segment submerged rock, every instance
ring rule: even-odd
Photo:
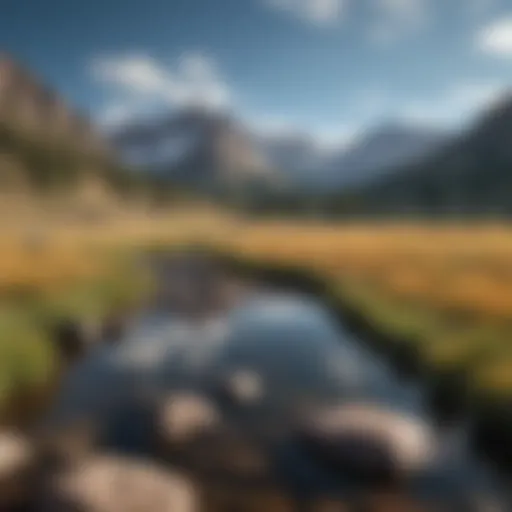
[[[251,370],[239,369],[227,375],[224,379],[221,385],[221,394],[235,404],[240,406],[253,404],[261,401],[264,395],[264,384],[262,376],[256,372]]]
[[[303,444],[317,459],[342,473],[346,476],[364,484],[384,485],[403,481],[427,469],[433,463],[437,448],[433,433],[429,427],[420,420],[380,407],[369,404],[353,404],[315,411],[299,427],[299,435]]]
[[[237,479],[261,478],[267,474],[269,467],[267,455],[240,425],[230,422],[210,400],[200,395],[188,392],[174,394],[168,398],[159,415],[157,427],[157,446],[170,461],[182,464],[192,470],[222,478],[227,476]]]
[[[164,444],[171,446],[181,445],[192,441],[203,434],[210,432],[218,426],[221,420],[219,412],[213,403],[206,398],[196,394],[184,392],[174,394],[167,398],[161,409],[158,420],[157,428],[158,430],[157,434]]]

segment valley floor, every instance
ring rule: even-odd
[[[311,221],[272,220],[266,221],[235,217],[203,205],[157,212],[139,209],[117,210],[92,217],[43,209],[1,220],[0,239],[0,321],[3,325],[1,349],[8,357],[2,358],[3,394],[8,397],[12,388],[44,377],[50,367],[46,336],[26,327],[50,316],[101,316],[134,298],[142,288],[140,270],[134,270],[132,256],[147,247],[166,247],[198,243],[250,260],[299,268],[320,276],[329,284],[330,292],[361,315],[372,331],[380,334],[380,344],[402,362],[422,371],[444,385],[445,381],[480,407],[491,404],[500,411],[512,396],[512,351],[509,346],[512,327],[512,232],[511,226],[486,223],[461,225],[447,224],[381,223],[369,224],[322,224]],[[22,337],[33,341],[21,353],[17,348]],[[508,414],[499,413],[505,425],[509,425]]]

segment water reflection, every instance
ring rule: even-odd
[[[192,390],[212,400],[220,409],[230,430],[269,454],[269,478],[301,493],[348,491],[339,475],[330,472],[308,456],[290,433],[296,418],[310,406],[356,400],[375,401],[427,419],[420,387],[401,383],[386,364],[366,350],[338,325],[322,305],[313,299],[295,294],[263,292],[247,298],[226,314],[193,321],[177,314],[148,314],[134,320],[124,343],[103,347],[72,370],[53,409],[46,420],[56,426],[76,418],[86,417],[102,424],[104,446],[126,452],[147,454],[151,449],[151,430],[152,410],[161,398],[175,390]],[[450,447],[437,470],[419,482],[417,492],[425,494],[463,492],[469,484],[486,488],[492,484],[488,473],[472,459],[465,447],[463,437],[457,432],[448,442]],[[222,392],[226,376],[240,370],[252,372],[262,380],[261,400],[247,408],[233,407]]]

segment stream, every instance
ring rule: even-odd
[[[384,404],[432,423],[421,384],[401,379],[382,357],[372,352],[333,317],[319,299],[294,291],[273,288],[271,283],[246,283],[191,256],[182,256],[166,262],[159,269],[161,293],[155,305],[131,320],[125,338],[119,344],[99,346],[71,370],[56,400],[44,421],[51,425],[61,425],[74,419],[87,418],[103,425],[102,446],[108,450],[158,458],[151,441],[151,418],[157,400],[176,390],[193,391],[215,402],[232,432],[265,458],[267,470],[261,474],[236,476],[220,467],[213,467],[208,475],[223,482],[236,481],[238,486],[277,486],[296,496],[348,496],[357,490],[339,474],[327,469],[307,453],[292,434],[296,416],[311,406],[338,404],[355,400]],[[500,501],[506,511],[511,509],[503,503],[505,489],[500,477],[474,456],[467,442],[467,428],[462,424],[437,430],[442,448],[434,466],[410,485],[407,493],[425,503],[453,503],[476,496]],[[232,371],[243,370],[259,376],[263,391],[261,400],[251,408],[236,408],[218,392],[218,384]],[[220,283],[229,286],[221,305],[207,291]]]

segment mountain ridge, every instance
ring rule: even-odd
[[[298,188],[312,188],[316,191],[343,187],[354,182],[364,174],[369,178],[382,172],[385,167],[397,166],[417,158],[433,148],[445,138],[445,134],[390,122],[363,135],[357,144],[344,149],[325,151],[310,132],[291,132],[278,135],[257,133],[231,113],[206,111],[199,109],[186,109],[162,116],[157,120],[131,124],[112,136],[113,143],[129,163],[170,178],[186,179],[187,174],[190,182],[208,180],[208,175],[217,175],[222,181],[222,175],[227,175],[236,180],[237,172],[242,176],[264,176],[268,179],[273,175]],[[401,146],[398,150],[393,150],[393,146]]]
[[[382,213],[415,212],[425,214],[454,214],[463,216],[476,214],[512,214],[512,205],[509,199],[512,195],[512,95],[508,93],[492,106],[481,113],[470,127],[443,147],[414,165],[395,170],[391,175],[366,187],[362,187],[357,193],[363,209],[377,211]]]

